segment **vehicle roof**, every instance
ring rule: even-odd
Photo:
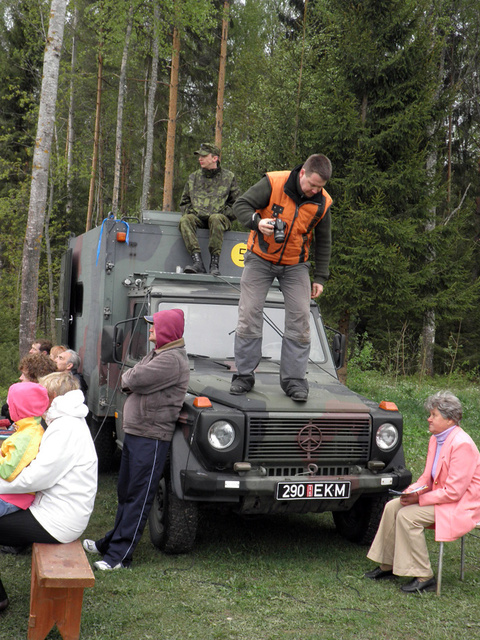
[[[145,283],[150,289],[151,297],[183,297],[188,296],[219,301],[231,301],[237,303],[240,295],[240,277],[198,275],[186,274],[159,273]],[[276,282],[269,291],[267,298],[267,304],[284,304],[283,296]],[[129,295],[139,295],[140,291],[134,288]]]

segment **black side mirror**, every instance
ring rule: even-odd
[[[121,364],[122,360],[123,342],[124,339],[123,334],[123,330],[117,326],[105,326],[102,331],[101,348],[101,361],[104,363],[117,363]]]
[[[346,337],[342,333],[336,332],[333,337],[332,346],[332,354],[335,367],[338,371],[344,364],[345,360],[346,342]]]

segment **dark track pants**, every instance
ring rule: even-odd
[[[113,529],[106,534],[104,538],[96,541],[96,545],[106,562],[113,567],[119,563],[127,567],[131,564],[133,553],[143,533],[168,454],[170,443],[143,437],[125,434],[117,487],[118,505],[116,517]]]

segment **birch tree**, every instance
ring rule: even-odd
[[[50,154],[54,130],[56,104],[60,58],[62,48],[67,0],[51,0],[49,25],[45,48],[37,130],[33,157],[29,208],[22,260],[22,278],[19,332],[19,344],[20,358],[27,352],[35,336],[38,301],[38,288],[40,256],[47,200]]]

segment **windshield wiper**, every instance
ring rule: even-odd
[[[197,354],[187,353],[188,357],[193,359],[210,360],[215,363],[219,365],[228,369],[230,369],[231,365],[225,362],[204,354]],[[224,359],[228,361],[228,357]],[[233,358],[229,358],[232,360],[233,362]]]

